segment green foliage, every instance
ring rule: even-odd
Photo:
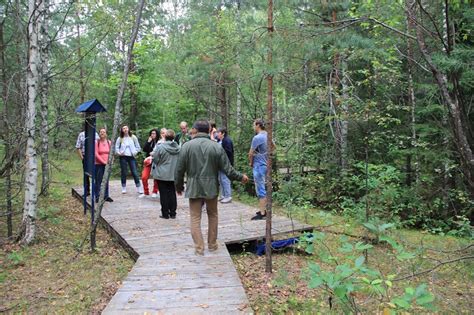
[[[379,270],[366,264],[364,252],[369,253],[373,249],[373,245],[361,242],[353,243],[349,242],[347,237],[341,237],[337,251],[344,254],[344,261],[331,254],[331,249],[326,243],[326,237],[324,233],[317,232],[312,234],[306,233],[300,239],[299,245],[309,254],[317,256],[324,264],[324,268],[318,263],[310,262],[305,275],[309,288],[322,288],[335,298],[336,303],[346,312],[359,312],[358,306],[354,298],[355,293],[373,294],[396,310],[409,310],[423,308],[434,312],[435,308],[432,303],[434,299],[433,295],[427,290],[427,286],[423,284],[419,285],[416,290],[410,287],[405,288],[405,295],[396,297],[393,287],[394,274],[384,274]],[[394,254],[399,261],[413,259],[415,255],[406,251],[403,246],[384,234],[379,240],[388,242],[395,250]],[[373,224],[366,224],[368,229],[380,235],[393,226],[389,224],[377,225]]]
[[[19,251],[13,251],[7,255],[7,258],[9,262],[15,266],[19,266],[24,264],[24,262],[25,258],[23,253]]]
[[[432,303],[434,302],[434,297],[427,289],[427,284],[420,284],[416,289],[409,287],[405,288],[405,294],[399,297],[393,298],[391,302],[401,309],[404,310],[412,310],[415,306],[419,306],[424,308],[430,311],[434,311],[436,310]]]
[[[49,206],[45,208],[39,208],[38,211],[38,219],[42,221],[47,221],[51,223],[56,225],[61,223],[63,219],[59,214],[60,213],[60,209],[56,207],[52,206]]]

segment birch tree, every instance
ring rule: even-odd
[[[48,118],[49,114],[48,101],[49,77],[49,47],[50,45],[48,33],[49,11],[49,0],[44,0],[41,2],[42,12],[42,22],[40,28],[40,33],[41,65],[40,69],[41,73],[40,88],[40,97],[41,107],[40,111],[41,125],[40,131],[41,143],[41,163],[42,169],[41,194],[47,195],[50,179],[49,150],[49,142],[48,135],[49,131]]]
[[[121,84],[118,90],[115,108],[113,128],[111,142],[115,143],[118,133],[118,129],[121,123],[121,115],[122,101],[127,84],[128,75],[130,70],[130,66],[132,59],[133,49],[137,36],[141,21],[142,13],[145,1],[141,0],[137,9],[136,18],[128,46],[127,57],[125,60]],[[96,231],[103,207],[104,203],[104,196],[106,184],[109,180],[111,172],[114,153],[115,155],[115,147],[113,144],[110,149],[110,153],[108,159],[100,189],[100,195],[98,204],[98,208],[93,219],[90,232],[91,244],[91,249],[95,251],[96,243]]]
[[[21,242],[25,244],[29,244],[34,240],[36,232],[37,198],[38,200],[37,187],[38,167],[35,143],[35,131],[36,109],[39,84],[39,69],[41,60],[40,55],[39,38],[39,34],[41,26],[41,17],[44,11],[44,7],[41,0],[28,0],[28,57],[27,76],[26,80],[28,97],[25,119],[25,126],[27,142],[26,141],[25,164],[24,195],[23,215],[20,233]]]

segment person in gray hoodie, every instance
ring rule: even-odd
[[[161,210],[162,214],[159,218],[168,219],[175,219],[176,217],[177,201],[174,180],[175,180],[175,171],[178,159],[180,148],[179,144],[174,141],[175,133],[172,129],[168,129],[165,134],[165,142],[160,145],[156,146],[151,154],[151,158],[153,159],[152,172],[153,178],[158,180],[160,195]]]

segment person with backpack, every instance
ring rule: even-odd
[[[172,129],[167,129],[165,135],[165,142],[156,146],[150,156],[153,160],[152,172],[153,178],[158,180],[159,189],[160,191],[161,214],[160,218],[165,219],[175,219],[176,217],[177,201],[174,180],[175,180],[175,171],[179,153],[180,151],[180,146],[174,141],[175,133]]]
[[[137,154],[141,151],[140,145],[136,136],[132,134],[127,125],[123,125],[120,130],[120,134],[116,141],[115,148],[116,152],[119,157],[121,176],[122,193],[124,194],[127,192],[126,187],[127,169],[127,165],[130,170],[134,179],[135,184],[137,188],[137,193],[143,194],[143,187],[140,182],[138,174],[136,158]]]

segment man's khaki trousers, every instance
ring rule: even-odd
[[[195,246],[196,254],[203,255],[205,247],[202,233],[201,228],[202,205],[205,203],[206,205],[208,220],[208,247],[210,251],[216,250],[218,246],[217,242],[218,226],[218,220],[217,197],[212,199],[194,198],[189,199],[190,210],[191,226],[191,233]]]

